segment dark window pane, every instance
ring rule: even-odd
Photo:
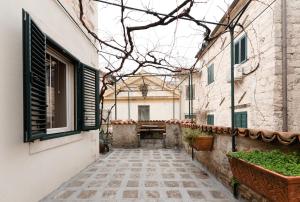
[[[239,57],[240,59],[240,53],[239,55],[240,51],[239,43],[237,43],[236,42],[234,51],[235,55],[235,64],[239,64],[240,62]]]
[[[207,118],[207,124],[210,125],[214,125],[214,115],[208,115]]]
[[[67,123],[66,90],[66,65],[60,61],[56,58],[47,54],[47,110],[47,128],[59,128],[66,127]]]
[[[214,65],[210,65],[212,66],[209,66],[207,72],[208,70],[208,85],[214,82]]]
[[[244,62],[245,61],[247,56],[246,55],[247,51],[246,50],[246,37],[245,37],[241,39],[241,60],[239,61]]]

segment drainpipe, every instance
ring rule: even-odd
[[[115,96],[114,94],[115,102],[115,120],[117,120],[117,83],[115,78],[114,89]]]
[[[234,119],[235,113],[235,98],[234,79],[234,41],[234,28],[236,28],[232,25],[231,24],[229,28],[230,32],[230,37],[231,41],[230,45],[231,59],[230,76],[231,74],[231,128],[232,146],[232,152],[236,152],[237,150],[236,146],[236,142],[235,123],[235,117]]]
[[[179,120],[183,119],[182,118],[182,114],[181,116],[182,112],[182,91],[180,88],[179,91],[180,96],[179,103]]]
[[[281,7],[282,33],[282,91],[283,107],[282,111],[283,115],[283,122],[282,129],[284,132],[288,131],[288,100],[287,95],[288,97],[287,88],[287,2],[286,0],[282,0],[281,3]]]
[[[193,91],[194,93],[193,80],[193,74],[191,71],[190,80],[190,90],[191,102],[190,106],[191,108],[190,112],[191,110],[191,118],[192,122],[196,121],[194,119],[193,104],[194,95]]]
[[[128,91],[128,120],[132,119],[131,118],[130,113],[130,91]]]

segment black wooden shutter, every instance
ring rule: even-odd
[[[46,36],[32,20],[29,14],[23,10],[23,65],[24,99],[24,142],[29,142],[40,138],[46,134],[47,119],[46,110],[46,70],[45,65],[46,43]]]
[[[84,130],[94,130],[99,128],[99,71],[92,68],[84,64],[82,64],[80,70],[80,77],[82,78],[79,78],[81,87],[80,90],[81,98],[80,103],[81,107],[81,111],[79,115],[81,120],[81,129]]]

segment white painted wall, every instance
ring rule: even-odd
[[[158,100],[145,100],[140,99],[136,100],[130,100],[130,119],[137,120],[138,120],[138,106],[141,105],[149,105],[150,107],[150,120],[168,120],[173,119],[173,101],[172,99]],[[119,100],[117,103],[117,119],[120,120],[128,120],[128,104],[127,100]],[[179,119],[180,112],[179,105],[179,99],[175,100],[175,119]],[[111,101],[107,101],[104,103],[105,109],[108,109],[115,103]],[[111,117],[114,121],[115,117],[115,112],[113,108]]]
[[[22,39],[22,8],[28,11],[40,28],[57,42],[82,61],[92,66],[97,67],[98,63],[98,58],[94,48],[69,18],[55,0],[36,1],[32,0],[21,1],[15,0],[1,1],[0,6],[1,10],[0,15],[0,86],[0,126],[1,130],[0,137],[0,201],[11,202],[20,202],[18,201],[31,202],[38,201],[92,162],[96,159],[98,152],[98,146],[97,131],[92,131],[70,136],[41,142],[37,141],[33,143],[23,143],[23,84]]]

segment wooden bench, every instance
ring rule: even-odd
[[[139,121],[137,125],[137,133],[138,137],[139,147],[141,146],[140,141],[141,143],[141,139],[161,139],[163,142],[163,147],[165,147],[166,128],[166,126],[165,122],[161,122],[145,121]]]

